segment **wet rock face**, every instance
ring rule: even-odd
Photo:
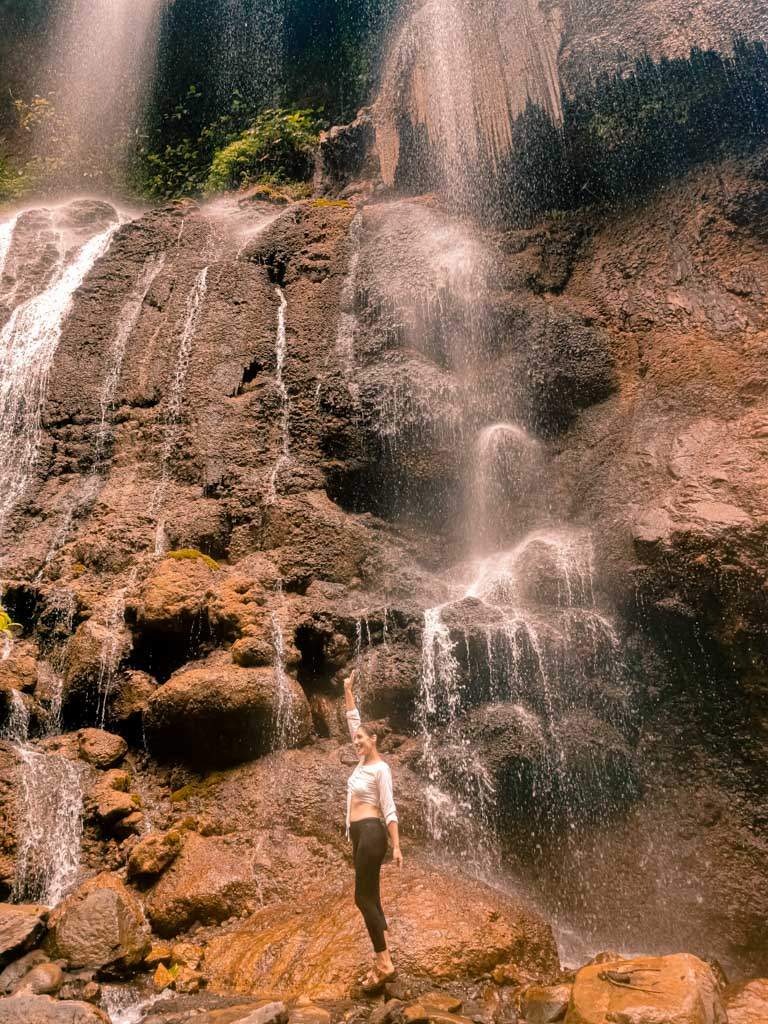
[[[729,1024],[757,1024],[768,1016],[768,979],[762,978],[735,987],[726,993],[726,1006]]]
[[[144,722],[149,749],[161,758],[176,758],[198,766],[223,766],[249,759],[265,752],[280,741],[280,721],[281,701],[285,702],[287,729],[284,740],[290,745],[299,745],[308,739],[311,727],[311,716],[307,699],[297,683],[286,675],[278,681],[272,668],[254,669],[242,668],[222,658],[202,667],[179,672],[153,694],[148,703]]]
[[[595,1024],[612,1018],[641,1023],[663,1018],[673,1024],[728,1024],[719,984],[709,966],[694,956],[681,955],[658,958],[642,958],[584,967],[577,974],[565,1020],[566,1024]]]
[[[256,205],[174,206],[125,224],[74,300],[53,365],[36,479],[0,555],[8,608],[26,631],[0,672],[30,703],[48,711],[63,677],[65,722],[75,730],[105,724],[114,754],[89,739],[83,748],[104,763],[86,798],[85,867],[127,869],[159,928],[170,934],[299,897],[307,876],[323,888],[344,869],[343,793],[353,758],[344,733],[340,680],[357,665],[362,714],[381,721],[405,836],[418,848],[428,844],[420,702],[424,699],[424,609],[440,607],[455,652],[459,723],[498,784],[503,852],[557,910],[586,924],[628,922],[627,945],[663,933],[681,949],[705,935],[719,954],[755,966],[765,954],[764,842],[752,823],[761,819],[757,767],[765,761],[764,527],[765,251],[754,224],[756,165],[702,172],[639,210],[587,223],[570,242],[558,226],[492,237],[446,214],[432,198],[353,207],[305,202],[263,218]],[[592,535],[594,559],[569,599],[556,543],[529,532],[541,510]],[[17,828],[18,754],[0,740],[0,876],[10,892]],[[464,578],[463,556],[475,541],[514,560],[516,590],[503,573]],[[515,807],[536,805],[580,810],[577,816],[541,815],[556,823],[539,850]],[[502,513],[468,539],[464,523],[480,516],[490,477],[505,481],[490,496]],[[102,387],[117,366],[119,379],[102,434]],[[528,637],[510,628],[517,605],[530,614]],[[350,931],[337,983],[361,947]],[[115,354],[116,324],[129,328],[121,362]],[[286,332],[278,381],[278,317],[282,307]],[[218,859],[226,869],[213,887],[206,879]],[[136,840],[148,819],[159,841]],[[165,846],[177,824],[184,838]],[[679,749],[692,752],[683,772]]]
[[[409,977],[429,979],[432,983],[451,984],[492,970],[497,964],[512,964],[544,976],[557,970],[557,956],[550,929],[534,912],[475,883],[411,865],[402,876],[387,868],[383,881],[383,901],[391,916],[392,939],[399,951],[400,970]],[[342,900],[336,894],[314,899],[311,907],[303,911],[300,937],[296,934],[295,909],[282,907],[264,910],[243,926],[212,941],[206,950],[205,970],[213,990],[249,991],[270,990],[289,998],[304,994],[314,998],[343,999],[361,956],[359,939],[362,923],[349,911],[351,895]]]
[[[95,969],[108,973],[118,974],[135,969],[150,947],[150,931],[140,904],[136,898],[115,875],[101,874],[89,880],[61,904],[51,916],[45,947],[51,955],[66,961],[70,967]]]
[[[735,35],[762,39],[768,30],[765,8],[756,0],[706,0],[694,3],[689,0],[673,7],[662,0],[634,3],[623,0],[611,4],[603,0],[576,0],[566,11],[565,43],[560,56],[560,71],[565,85],[571,87],[601,70],[612,70],[621,64],[617,54],[625,55],[631,61],[647,52],[657,59],[662,55],[687,57],[693,46],[710,47],[721,50],[730,48]]]
[[[48,919],[48,907],[36,905],[12,905],[2,904],[0,908],[0,967],[3,967],[36,945],[43,933]]]
[[[99,1009],[89,1004],[76,1001],[58,1002],[47,996],[21,995],[4,1001],[0,1009],[0,1023],[5,1024],[109,1024],[109,1017]]]

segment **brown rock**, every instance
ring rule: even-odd
[[[127,730],[138,740],[141,735],[141,718],[148,702],[158,684],[148,673],[134,669],[120,675],[114,680],[108,703],[108,723],[122,732]]]
[[[436,991],[432,991],[427,993],[419,998],[421,1005],[427,1008],[449,1013],[459,1013],[462,1008],[462,1000],[447,993]]]
[[[88,1003],[72,1001],[57,1001],[48,996],[24,995],[0,1001],[0,1024],[110,1024],[110,1020],[104,1012]]]
[[[80,755],[84,760],[96,767],[104,769],[111,768],[120,762],[128,751],[128,745],[122,737],[94,728],[80,730],[77,735]]]
[[[49,913],[48,908],[40,905],[18,905],[0,904],[0,967],[4,966],[37,943],[44,932]]]
[[[0,689],[5,690],[13,689],[22,692],[32,692],[36,687],[38,676],[38,663],[35,655],[36,651],[32,645],[23,643],[15,643],[9,656],[0,661]]]
[[[726,995],[726,1004],[728,1024],[766,1024],[768,1020],[768,979],[760,978],[745,983],[730,990]]]
[[[404,1005],[401,999],[395,998],[390,998],[382,1005],[376,1007],[372,1012],[369,1019],[369,1024],[389,1024],[399,1016]]]
[[[189,942],[180,942],[173,945],[171,949],[171,960],[174,965],[187,967],[193,970],[198,970],[203,957],[204,951],[203,947]]]
[[[289,1024],[331,1024],[331,1015],[327,1010],[311,1004],[309,1005],[295,1008],[290,1014],[289,1019]]]
[[[263,999],[238,1004],[233,1006],[210,1010],[194,1017],[195,1024],[286,1024],[288,1017],[288,1012],[284,1003],[268,999]]]
[[[725,1024],[727,1019],[718,984],[709,966],[691,954],[680,954],[663,957],[645,957],[621,961],[612,968],[610,964],[586,966],[577,973],[565,1019],[566,1024],[604,1024],[608,1020],[621,1024]],[[603,980],[600,975],[611,969],[623,973],[632,972],[633,990]]]
[[[170,937],[188,928],[194,923],[209,924],[223,921],[242,909],[257,898],[259,889],[253,857],[228,838],[219,836],[203,837],[190,832],[186,837],[180,854],[151,891],[146,905],[147,913],[155,931],[162,936]]]
[[[145,718],[146,734],[150,750],[163,758],[176,757],[193,764],[206,766],[232,764],[263,754],[275,744],[279,693],[273,669],[244,669],[215,657],[204,667],[181,671],[155,692],[149,702]],[[289,692],[290,710],[289,746],[299,745],[308,739],[311,728],[311,717],[308,702],[298,682],[287,676],[283,676]]]
[[[159,963],[156,969],[153,979],[153,984],[158,993],[166,989],[172,987],[174,979],[174,975],[171,970],[166,967],[164,963]]]
[[[139,842],[131,851],[127,865],[127,876],[129,880],[152,877],[161,874],[165,869],[176,857],[181,850],[183,834],[180,830],[173,829],[168,832],[148,835]]]
[[[21,979],[33,968],[50,960],[42,950],[35,950],[15,960],[0,973],[0,996],[10,993]]]
[[[116,668],[123,659],[129,648],[130,641],[127,629],[122,631],[116,636],[114,631],[93,619],[89,619],[80,625],[66,647],[66,660],[64,666],[64,676],[65,682],[64,699],[65,707],[76,706],[81,707],[93,699],[104,671],[104,651],[113,651],[112,667]]]
[[[521,1013],[527,1024],[554,1024],[564,1019],[569,1005],[572,987],[568,985],[546,986],[534,986],[526,987],[521,998]]]
[[[28,994],[37,995],[46,994],[55,995],[61,988],[64,982],[64,973],[58,964],[49,962],[35,966],[21,978],[13,990],[13,994]]]
[[[426,1007],[419,1002],[405,1007],[402,1012],[403,1020],[408,1024],[420,1024],[420,1022],[426,1022],[429,1018],[429,1013]]]
[[[174,978],[172,987],[179,993],[186,994],[192,994],[198,992],[204,984],[204,979],[201,973],[185,965],[180,965],[173,968],[171,972]]]
[[[160,964],[168,965],[171,961],[171,946],[166,943],[153,943],[144,959],[144,963],[149,967],[154,967]]]
[[[208,599],[212,594],[217,571],[201,557],[179,558],[169,557],[162,560],[141,586],[132,606],[138,628],[146,627],[166,632],[187,631],[192,622],[199,621]]]
[[[130,773],[117,769],[112,769],[99,778],[90,791],[89,800],[95,815],[104,826],[112,827],[138,810],[139,796],[128,792],[130,785]]]
[[[53,957],[64,959],[73,968],[90,968],[118,974],[140,964],[150,947],[150,931],[141,906],[135,897],[115,875],[104,873],[89,880],[64,901],[51,916],[49,933],[44,946]]]
[[[487,973],[498,963],[516,962],[544,977],[557,970],[558,960],[550,927],[530,909],[475,882],[450,874],[411,865],[400,873],[384,870],[383,900],[398,953],[398,966],[404,973],[442,983],[460,982]],[[269,907],[255,915],[244,927],[212,940],[206,951],[205,970],[213,991],[254,992],[268,990],[292,999],[304,994],[316,999],[345,998],[351,980],[368,951],[361,919],[351,911],[353,894],[341,895],[335,890],[325,895],[315,891],[293,905]]]

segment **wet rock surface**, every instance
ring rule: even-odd
[[[467,231],[433,197],[355,206],[301,202],[263,223],[257,203],[233,235],[221,209],[189,205],[153,210],[124,228],[74,301],[51,374],[35,488],[15,514],[12,542],[2,548],[3,600],[25,631],[0,669],[0,690],[18,690],[31,709],[33,750],[60,690],[68,736],[58,752],[87,772],[80,878],[106,870],[55,912],[49,939],[64,958],[106,972],[184,968],[175,989],[209,1014],[229,1009],[182,990],[206,982],[219,993],[343,999],[365,964],[366,938],[352,905],[343,821],[343,787],[355,759],[345,732],[340,680],[355,666],[362,713],[375,722],[394,775],[408,866],[400,879],[385,867],[385,888],[408,1002],[449,981],[463,991],[489,973],[498,1020],[512,1019],[500,992],[557,981],[551,936],[542,920],[444,869],[418,868],[434,856],[435,770],[448,805],[463,781],[450,771],[468,738],[492,781],[502,869],[553,918],[576,921],[593,942],[607,928],[624,949],[654,942],[722,958],[741,973],[761,973],[765,962],[765,843],[760,775],[765,759],[765,353],[765,240],[754,227],[755,166],[749,161],[701,171],[634,211],[593,217],[572,247],[558,224],[510,237]],[[509,486],[488,537],[509,555],[503,572],[464,562],[463,512],[484,469],[476,438],[487,431]],[[94,498],[82,498],[101,424],[100,396],[113,331],[136,289],[141,297],[125,353]],[[0,873],[5,893],[12,892],[21,814],[18,743],[0,742]],[[456,719],[429,718],[429,666],[444,643],[455,665]],[[158,937],[190,938],[206,948],[200,965],[144,960],[150,931]],[[288,398],[288,456],[282,429],[285,396],[277,385],[278,286],[287,302],[283,378]],[[561,523],[593,535],[592,562],[568,560]],[[195,329],[182,352],[189,299],[207,266],[207,288]],[[543,492],[552,525],[527,537]],[[423,610],[437,608],[446,631],[430,636]],[[172,397],[180,353],[187,356],[183,394]],[[467,366],[481,366],[490,383],[466,382]],[[266,938],[286,959],[268,963]],[[437,744],[424,744],[425,719]]]
[[[71,968],[89,968],[118,974],[135,969],[141,962],[150,945],[150,931],[139,901],[115,875],[102,873],[91,879],[59,905],[51,916],[45,946],[49,954],[65,961]]]
[[[390,867],[383,878],[383,889],[392,917],[392,943],[399,949],[398,960],[403,974],[435,983],[458,983],[491,971],[499,964],[507,964],[545,976],[556,971],[559,963],[550,928],[536,913],[509,897],[502,899],[490,889],[457,876],[413,866],[400,875]],[[205,970],[210,987],[218,991],[275,991],[289,999],[304,994],[316,999],[340,999],[349,993],[350,980],[364,964],[360,958],[361,922],[348,913],[349,891],[336,891],[313,900],[312,909],[279,905],[261,912],[244,925],[213,939],[206,949]]]
[[[48,921],[49,908],[37,905],[17,905],[1,904],[0,909],[0,967],[3,967],[20,955],[33,947],[42,936]]]
[[[590,966],[581,969],[576,976],[569,1006],[565,1018],[566,1024],[597,1024],[611,1018],[639,1024],[664,1019],[676,1024],[728,1024],[719,984],[709,966],[691,955],[675,955],[661,958],[640,958]]]
[[[110,1024],[109,1017],[97,1008],[87,1003],[72,1001],[59,1002],[47,996],[23,995],[4,1000],[0,1005],[0,1023],[5,1024]]]

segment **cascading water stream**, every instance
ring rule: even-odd
[[[290,398],[283,376],[287,347],[286,320],[288,303],[283,291],[278,287],[276,291],[279,301],[277,330],[276,335],[276,360],[275,383],[280,396],[280,420],[281,436],[280,453],[273,466],[269,481],[268,500],[273,504],[277,499],[277,485],[280,472],[290,461]]]
[[[18,218],[18,214],[9,220],[0,225],[0,283],[3,276],[8,255],[13,240],[13,236]]]
[[[56,96],[55,137],[48,142],[55,147],[59,174],[69,183],[80,182],[110,184],[123,177],[132,158],[155,64],[161,11],[167,0],[65,0],[58,8],[58,19],[48,41],[48,90]]]
[[[151,503],[151,511],[156,518],[155,541],[155,554],[165,553],[166,545],[163,517],[170,465],[174,448],[179,440],[186,384],[193,344],[207,293],[209,268],[205,267],[197,274],[192,290],[187,299],[172,382],[169,391],[165,416],[165,432],[161,461],[161,478],[154,492]]]
[[[0,332],[0,534],[10,512],[25,493],[32,476],[40,442],[42,411],[47,391],[48,377],[72,298],[97,260],[105,253],[118,226],[116,222],[81,246],[72,259],[61,268],[51,285],[38,295],[17,306]]]
[[[127,346],[145,303],[148,294],[154,282],[165,266],[165,254],[149,259],[123,307],[117,329],[113,337],[107,360],[107,370],[99,396],[100,420],[93,456],[93,473],[97,474],[101,467],[110,438],[114,408]]]
[[[83,784],[84,767],[62,756],[37,749],[29,742],[30,713],[21,694],[15,690],[10,693],[11,706],[2,737],[12,743],[18,759],[19,769],[19,788],[18,811],[21,826],[17,829],[18,840],[13,899],[55,905],[76,882],[80,863],[80,846],[82,834]]]

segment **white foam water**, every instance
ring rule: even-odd
[[[62,268],[48,288],[15,308],[10,318],[0,332],[0,533],[9,514],[26,491],[31,479],[40,444],[42,410],[46,396],[49,374],[73,296],[95,263],[107,250],[118,226],[117,222],[86,242]]]
[[[288,303],[283,291],[279,287],[275,289],[279,300],[277,329],[276,336],[276,360],[275,383],[279,393],[281,406],[280,421],[281,436],[280,453],[273,466],[269,480],[268,500],[274,503],[277,499],[277,487],[280,470],[290,461],[290,399],[283,375],[287,346],[286,320]]]

